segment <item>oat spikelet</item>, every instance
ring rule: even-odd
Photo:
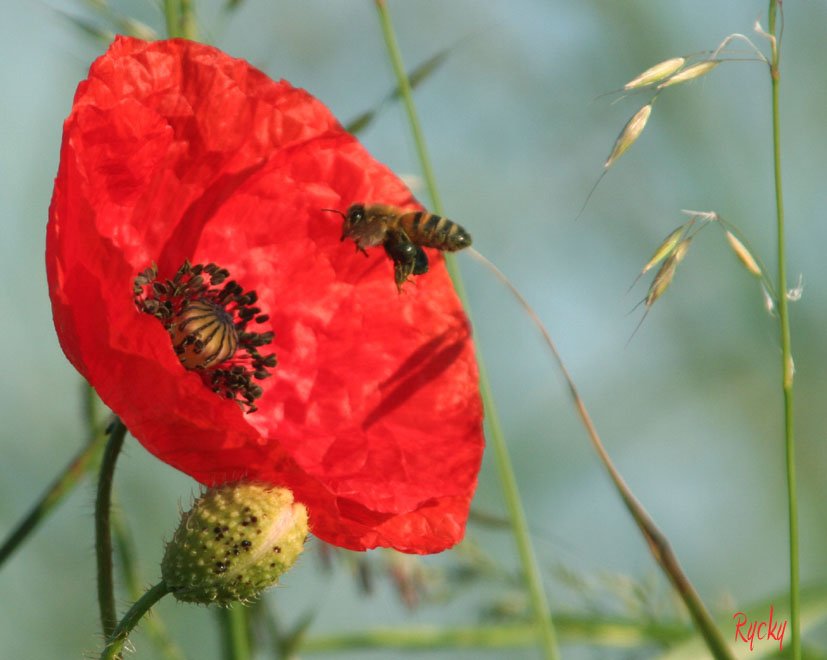
[[[664,263],[656,274],[647,294],[645,301],[646,308],[651,307],[654,302],[664,293],[670,284],[673,278],[678,265],[682,261],[686,254],[692,239],[690,238],[681,241]]]
[[[743,243],[729,231],[726,231],[726,236],[729,243],[738,258],[753,275],[760,277],[761,275],[761,270],[757,262]]]
[[[627,123],[620,133],[607,160],[604,165],[604,169],[608,169],[636,140],[642,132],[649,118],[652,108],[651,102],[639,109]]]
[[[685,226],[681,225],[670,234],[660,245],[641,271],[641,275],[647,272],[670,254],[678,243],[680,238],[684,232]]]
[[[720,62],[720,60],[707,60],[690,66],[677,73],[656,87],[660,89],[673,85],[697,78],[707,73],[716,67]]]
[[[678,57],[666,60],[649,68],[638,76],[624,85],[625,90],[641,88],[662,80],[670,76],[680,69],[686,61],[684,57]]]

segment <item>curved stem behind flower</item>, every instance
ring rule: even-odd
[[[150,610],[153,605],[169,592],[169,588],[163,580],[161,582],[149,589],[130,609],[114,630],[112,634],[108,636],[106,646],[100,657],[100,660],[113,660],[118,657],[123,646],[129,634],[143,616]]]
[[[164,8],[164,13],[168,36],[171,38],[183,38],[195,41],[198,39],[194,8],[193,9],[194,0],[164,0],[163,4]]]
[[[180,36],[179,31],[179,24],[180,20],[179,11],[179,0],[164,0],[164,13],[168,36],[171,38],[175,38]]]
[[[98,597],[102,629],[106,638],[113,634],[117,622],[112,571],[112,546],[110,524],[111,493],[115,464],[123,444],[127,429],[117,417],[108,430],[109,437],[104,452],[100,470],[95,509],[95,524],[98,590]]]
[[[478,353],[477,358],[479,370],[481,396],[484,404],[489,430],[497,461],[498,470],[509,514],[535,617],[535,624],[539,631],[546,658],[553,660],[560,657],[548,602],[531,540],[527,521],[521,502],[516,479],[495,406],[493,393],[482,358]],[[443,214],[435,177],[432,170],[423,135],[413,101],[411,88],[401,57],[385,0],[375,0],[389,56],[399,85],[425,180],[431,197],[433,210],[438,214]],[[470,318],[470,307],[461,276],[452,255],[446,255],[446,263],[458,295]]]
[[[718,628],[682,568],[667,539],[631,491],[612,462],[601,441],[584,403],[550,335],[542,322],[526,300],[498,268],[473,248],[469,248],[470,253],[481,261],[503,281],[522,305],[540,330],[568,386],[575,406],[592,443],[624,503],[641,531],[655,559],[659,563],[678,594],[691,614],[693,620],[715,658],[728,660],[734,657]]]

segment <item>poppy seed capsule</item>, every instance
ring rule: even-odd
[[[166,549],[161,567],[163,579],[176,599],[188,602],[225,604],[255,598],[265,589],[276,584],[281,575],[291,567],[303,549],[308,530],[307,513],[304,505],[294,502],[291,490],[247,483],[236,483],[210,489],[196,501],[190,511],[183,514],[179,527]]]
[[[170,331],[176,353],[184,366],[188,369],[202,368],[219,364],[232,357],[238,346],[238,336],[232,316],[221,307],[208,301],[194,301],[187,304],[179,316],[174,319]]]

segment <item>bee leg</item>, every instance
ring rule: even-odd
[[[398,261],[394,263],[394,276],[398,291],[401,295],[403,286],[406,282],[413,281],[408,278],[412,274],[413,266],[411,263],[400,262]]]
[[[402,287],[409,279],[410,275],[416,273],[416,267],[420,262],[418,252],[422,249],[415,246],[401,229],[389,229],[383,245],[387,254],[394,263],[394,277],[399,293],[403,292]],[[426,261],[426,271],[427,269],[427,256]]]

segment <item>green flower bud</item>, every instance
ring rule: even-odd
[[[161,568],[163,579],[178,600],[190,602],[223,604],[255,598],[265,589],[275,584],[283,573],[291,567],[302,550],[308,531],[307,514],[304,505],[293,502],[292,491],[257,484],[237,483],[210,489],[197,500],[189,511],[183,514],[179,527],[166,549]]]

